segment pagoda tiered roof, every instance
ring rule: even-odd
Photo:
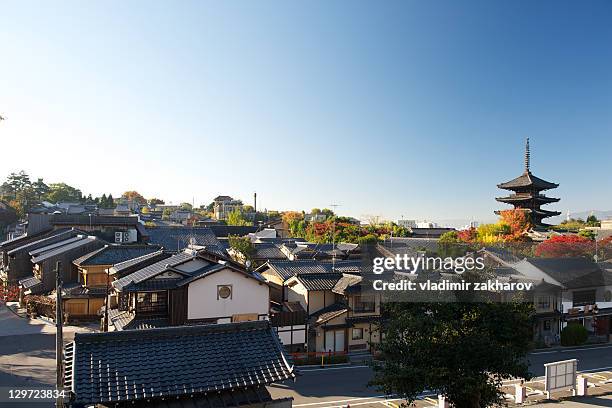
[[[498,188],[509,190],[522,190],[528,187],[530,190],[541,191],[555,188],[559,186],[559,184],[546,181],[535,176],[529,171],[527,171],[520,176],[510,181],[504,183],[498,184]]]
[[[558,202],[559,198],[548,197],[539,193],[542,191],[557,188],[559,184],[546,181],[533,175],[530,170],[530,160],[529,139],[527,139],[525,153],[525,168],[522,175],[514,179],[504,183],[498,184],[498,188],[512,191],[514,194],[504,197],[497,197],[496,201],[513,205],[515,209],[519,209],[525,211],[530,214],[531,221],[534,226],[545,226],[542,220],[548,217],[560,215],[560,212],[554,211],[542,210],[539,206],[551,203]],[[495,211],[499,215],[502,211]]]

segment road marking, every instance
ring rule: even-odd
[[[332,404],[336,403],[345,402],[355,401],[368,399],[379,398],[383,398],[388,397],[394,395],[379,395],[377,396],[373,396],[363,397],[348,399],[341,400],[327,401],[309,403],[297,404],[293,404],[293,407],[310,406],[328,404]]]
[[[396,401],[401,400],[399,398],[395,399],[394,399],[382,401],[369,401],[352,404],[349,405],[353,406],[357,406],[369,404],[376,404],[386,402],[390,403],[390,401]],[[330,405],[328,406],[324,406],[320,408],[345,408],[345,405]]]
[[[299,372],[306,372],[321,371],[340,370],[344,369],[365,368],[370,366],[364,365],[356,365],[354,366],[333,367],[325,368],[304,369],[299,369],[299,366],[296,366]]]
[[[538,352],[528,353],[531,355],[535,355],[548,354],[557,353],[560,351],[554,350],[552,351],[548,351]]]

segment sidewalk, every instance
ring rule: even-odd
[[[612,407],[612,395],[601,395],[603,396],[585,397],[577,397],[572,399],[572,400],[544,402],[545,403],[539,403],[535,405],[530,405],[533,407],[561,407],[572,408],[595,407]]]

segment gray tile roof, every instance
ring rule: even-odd
[[[308,291],[317,291],[332,290],[336,284],[340,279],[343,275],[340,273],[313,273],[309,274],[298,274],[296,277]]]
[[[65,386],[72,392],[74,404],[82,405],[133,401],[158,400],[169,397],[196,396],[228,390],[241,390],[256,386],[261,386],[294,378],[293,368],[286,356],[277,334],[266,320],[252,322],[161,328],[135,331],[131,330],[105,333],[76,333],[73,342],[66,346],[66,363]]]
[[[135,258],[122,262],[118,263],[114,265],[110,269],[110,274],[116,274],[120,276],[124,276],[126,274],[136,270],[147,266],[167,258],[172,255],[161,250],[158,251],[151,253]]]
[[[116,289],[121,290],[125,287],[131,284],[137,284],[157,275],[168,269],[169,267],[173,267],[181,264],[195,258],[197,256],[192,253],[188,252],[181,252],[170,257],[159,261],[136,271],[119,279],[112,284]]]
[[[325,273],[329,270],[321,262],[314,260],[300,260],[292,261],[286,260],[288,261],[268,261],[266,267],[262,267],[262,270],[269,268],[285,281],[294,276],[301,273]]]
[[[159,251],[161,247],[150,245],[108,245],[83,256],[73,261],[74,264],[78,266],[99,265],[112,265],[127,261]]]
[[[309,321],[311,324],[318,325],[325,323],[347,312],[348,308],[344,302],[338,302],[321,309],[314,313],[309,317]]]
[[[78,283],[71,283],[63,285],[62,290],[62,296],[65,298],[81,298],[100,297],[104,297],[106,293],[106,287],[86,287]]]
[[[19,280],[19,285],[23,287],[25,290],[30,289],[42,283],[39,279],[33,276],[29,276],[29,277],[22,279]]]
[[[169,319],[167,318],[140,318],[136,319],[134,314],[127,311],[120,311],[116,309],[111,309],[109,312],[109,321],[114,326],[116,331],[129,330],[141,330],[166,327],[170,326]]]
[[[211,228],[207,227],[154,227],[152,228],[146,228],[146,233],[150,244],[160,245],[167,251],[179,252],[186,248],[188,245],[193,244],[205,247],[206,250],[217,255],[227,257],[227,254]]]
[[[342,295],[344,295],[348,288],[358,285],[362,281],[362,277],[357,275],[347,274],[343,274],[341,278],[337,282],[332,289],[333,292]]]
[[[81,240],[86,236],[81,234],[79,235],[74,235],[70,236],[70,235],[63,237],[58,241],[46,242],[44,246],[31,248],[29,255],[33,256],[37,256],[41,254],[71,243]]]
[[[528,258],[527,261],[560,283],[567,288],[582,288],[598,286],[612,285],[612,272],[601,268],[594,262],[585,258]]]
[[[71,242],[67,242],[66,244],[42,253],[32,258],[32,263],[38,263],[50,258],[71,250],[78,248],[91,243],[98,239],[94,237],[82,237],[82,239]],[[71,241],[70,239],[66,241]]]
[[[11,250],[7,252],[10,255],[14,253],[26,250],[43,247],[49,244],[49,245],[64,239],[75,236],[78,232],[74,230],[70,229],[64,229],[55,231],[51,234],[40,239],[26,243]]]

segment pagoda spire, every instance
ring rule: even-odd
[[[526,138],[525,157],[525,173],[530,173],[530,151],[529,138]]]

